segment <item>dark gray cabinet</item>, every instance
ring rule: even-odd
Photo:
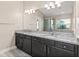
[[[18,33],[16,33],[15,36],[15,41],[16,39],[15,43],[17,47],[18,48],[27,53],[34,57],[46,57],[44,56],[53,57],[70,57],[79,56],[79,46],[73,44],[61,42],[60,41],[56,41],[43,38],[32,36],[27,35]]]
[[[23,34],[17,33],[15,35],[16,42],[15,40],[16,43],[15,43],[17,47],[18,48],[27,53],[31,55],[31,37],[28,36]]]
[[[23,51],[31,55],[31,37],[30,37],[26,35],[24,35],[23,44]]]
[[[38,38],[32,38],[32,56],[37,57],[45,57],[46,55],[46,45],[43,44],[38,41],[40,39]]]
[[[16,33],[15,38],[16,39],[15,43],[17,47],[18,48],[22,50],[23,50],[23,35],[21,34]]]
[[[50,57],[74,57],[74,52],[63,49],[52,46],[48,46],[47,51],[48,49],[47,54],[47,56]]]
[[[78,55],[79,58],[79,45],[78,47],[78,51],[77,49]]]

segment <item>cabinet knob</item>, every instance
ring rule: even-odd
[[[63,47],[66,48],[66,46]]]

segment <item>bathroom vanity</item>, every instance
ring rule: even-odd
[[[35,32],[21,31],[16,31],[15,36],[15,41],[17,48],[18,48],[23,51],[34,57],[75,57],[79,56],[79,44],[75,37],[72,36],[73,35],[67,34],[68,35],[71,35],[68,37],[64,37],[67,35],[66,34],[63,34],[63,36],[59,38],[56,33],[55,35],[50,35],[50,33],[44,32]]]

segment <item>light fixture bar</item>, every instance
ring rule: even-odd
[[[31,14],[35,13],[35,10],[33,9],[28,9],[30,10],[25,10],[26,15],[27,14]]]
[[[61,3],[64,1],[55,1],[51,2],[49,4],[45,4],[45,8],[48,9],[59,7],[61,7]]]

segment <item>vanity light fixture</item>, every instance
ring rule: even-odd
[[[50,7],[47,7],[47,9],[50,9]]]
[[[35,13],[35,10],[33,9],[29,9],[31,10],[25,10],[26,15],[27,14],[31,14]]]
[[[51,2],[49,4],[45,4],[45,8],[48,9],[59,7],[62,5],[60,4],[64,1],[55,1]]]
[[[55,5],[58,7],[62,6],[61,5],[61,3],[59,2],[55,2]]]
[[[46,3],[45,6],[46,8],[49,7]]]
[[[49,6],[52,8],[55,8],[55,6],[53,2],[50,2]]]
[[[45,8],[50,9],[50,7],[46,4],[45,3]]]

